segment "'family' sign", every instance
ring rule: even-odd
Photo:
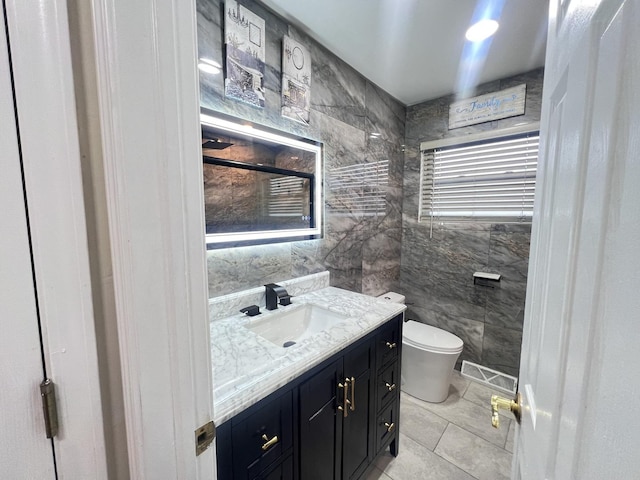
[[[495,120],[525,114],[526,83],[517,86],[497,92],[478,96],[452,103],[449,110],[449,129],[452,129],[461,127]]]

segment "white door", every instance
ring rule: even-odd
[[[545,75],[541,129],[542,144],[534,215],[519,390],[523,396],[522,424],[517,433],[513,478],[532,479],[583,480],[616,478],[625,479],[640,478],[640,416],[634,409],[640,390],[640,86],[640,3],[636,0],[551,0],[548,48]]]
[[[5,24],[2,20],[0,27],[0,168],[2,181],[0,192],[0,297],[0,479],[56,479],[52,442],[46,438],[39,389],[39,384],[45,376],[40,338],[29,243],[22,177],[15,120],[15,111],[11,84]]]

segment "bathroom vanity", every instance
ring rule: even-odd
[[[301,295],[293,284],[286,287],[293,295],[292,304],[251,318],[237,315],[212,322],[212,356],[214,368],[218,479],[362,479],[376,457],[388,447],[393,455],[397,455],[399,428],[400,361],[404,305],[390,303],[371,297],[327,286]],[[316,308],[332,311],[337,317],[324,328],[307,335],[298,331],[298,341],[288,348],[279,344],[285,337],[257,328],[261,323],[277,325],[278,317],[304,309],[308,312]],[[322,310],[314,310],[316,315],[322,315]]]

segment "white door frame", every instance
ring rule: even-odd
[[[196,48],[196,16],[194,0],[154,1],[92,0],[91,31],[94,37],[96,81],[104,171],[125,410],[130,478],[215,478],[215,455],[213,447],[196,458],[194,429],[213,418],[212,387],[207,302]],[[103,422],[114,412],[102,412],[97,355],[94,321],[90,275],[87,236],[77,122],[67,0],[6,0],[25,174],[39,302],[44,331],[45,359],[50,375],[57,384],[61,426],[56,445],[59,478],[107,478]]]
[[[114,286],[130,475],[137,480],[215,478],[215,450],[211,448],[195,457],[195,429],[213,419],[213,402],[208,315],[206,257],[204,238],[204,210],[197,63],[196,9],[194,0],[91,0],[91,30],[95,52],[96,91]]]
[[[65,1],[61,0],[40,1],[6,0],[6,9],[26,195],[27,200],[38,307],[41,321],[45,362],[48,375],[56,384],[60,430],[54,441],[59,478],[81,478],[106,479],[102,407],[100,395],[84,205],[76,123],[76,117]]]

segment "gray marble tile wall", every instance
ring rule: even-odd
[[[324,146],[325,190],[325,231],[323,239],[317,240],[208,251],[209,295],[213,297],[261,285],[265,283],[298,277],[327,270],[331,273],[331,285],[373,295],[387,292],[399,278],[402,228],[403,151],[406,110],[402,104],[377,87],[305,34],[288,25],[286,21],[254,0],[238,1],[266,20],[266,35],[265,108],[259,109],[225,97],[223,75],[200,74],[201,107],[323,142]],[[344,212],[330,189],[335,168],[361,165],[381,161],[389,161],[389,177],[384,189],[386,208],[384,213],[368,216],[356,211]],[[280,116],[280,108],[282,37],[286,34],[302,42],[309,48],[312,60],[311,97],[311,114],[309,127]],[[224,64],[223,31],[223,0],[197,0],[198,54]],[[381,133],[378,138],[370,138],[372,132]]]
[[[400,278],[394,288],[405,295],[409,304],[407,317],[451,331],[463,339],[465,346],[457,367],[465,359],[514,376],[518,376],[531,225],[517,224],[449,223],[434,226],[431,239],[429,224],[417,222],[420,162],[420,142],[455,137],[539,121],[542,93],[543,68],[479,86],[476,95],[500,90],[523,83],[527,85],[526,109],[524,115],[451,130],[448,129],[448,105],[456,100],[452,95],[407,107],[403,190],[401,267]],[[473,285],[474,271],[486,271],[503,275],[499,288],[493,289]]]

